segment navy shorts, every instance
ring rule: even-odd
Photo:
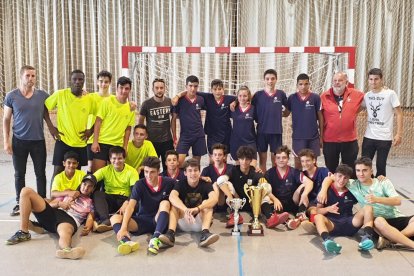
[[[257,136],[257,148],[259,152],[267,152],[268,148],[268,146],[270,146],[270,150],[272,153],[276,152],[277,148],[279,148],[282,144],[282,134],[270,134],[258,133]]]
[[[352,236],[356,234],[358,232],[359,228],[356,227],[352,224],[353,216],[348,216],[350,217],[345,217],[337,219],[335,219],[328,217],[329,220],[334,224],[334,228],[329,234],[333,236]]]
[[[189,149],[192,148],[192,155],[195,156],[202,156],[206,154],[207,152],[205,137],[192,137],[180,136],[176,151],[180,154],[188,154]]]
[[[99,143],[100,149],[100,151],[96,153],[92,152],[93,156],[92,159],[97,159],[107,161],[109,162],[109,150],[115,146],[107,144]]]
[[[69,151],[73,151],[77,153],[79,156],[79,163],[78,168],[79,170],[82,166],[86,166],[88,162],[86,146],[84,147],[72,147],[59,140],[58,139],[55,143],[53,158],[52,163],[55,166],[63,166],[64,156],[65,153]]]
[[[93,160],[93,156],[94,154],[91,149],[92,144],[87,144],[87,157],[88,161],[92,161]]]
[[[232,144],[230,150],[231,158],[232,156],[233,160],[238,160],[237,155],[237,151],[241,145],[236,145]],[[256,156],[252,159],[256,160],[257,158],[257,148],[255,143],[251,144],[245,144],[242,146],[248,146],[254,149],[255,154],[253,155]]]
[[[46,209],[41,212],[37,213],[33,212],[34,215],[41,226],[46,230],[51,233],[57,233],[57,228],[59,224],[64,223],[68,223],[72,225],[74,229],[74,231],[72,235],[77,232],[77,225],[74,219],[64,211],[60,209],[56,209],[51,207],[46,201]]]
[[[222,139],[219,139],[215,137],[207,136],[207,146],[208,152],[211,156],[212,152],[212,150],[211,149],[214,144],[218,144],[219,143],[224,145],[227,147],[227,151],[229,151],[230,147],[230,134],[226,136]]]
[[[298,157],[299,152],[303,149],[308,148],[306,149],[310,149],[314,152],[315,156],[320,156],[320,139],[318,138],[314,139],[293,139],[292,142],[293,155],[296,157]]]
[[[299,206],[298,206],[294,203],[292,199],[290,200],[283,200],[279,199],[281,202],[283,207],[283,211],[286,212],[296,215],[298,211]]]
[[[152,233],[155,231],[156,225],[155,216],[137,215],[139,216],[134,215],[130,218],[132,219],[136,222],[138,226],[138,230],[134,232],[131,233],[134,235],[140,235],[148,233]],[[162,234],[165,230],[167,229],[163,229]]]

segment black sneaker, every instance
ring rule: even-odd
[[[16,216],[20,215],[20,211],[19,204],[16,204],[11,213],[10,212],[10,216]]]
[[[162,243],[163,244],[170,247],[174,246],[175,242],[175,234],[172,230],[168,230],[165,234],[161,234],[159,237],[159,239]]]
[[[201,233],[200,242],[200,246],[202,247],[206,247],[214,243],[219,240],[219,235],[211,233],[208,231],[204,231]]]
[[[19,230],[10,238],[6,241],[6,244],[9,245],[14,245],[21,242],[30,240],[31,238],[31,237],[30,233],[26,233],[21,230]]]

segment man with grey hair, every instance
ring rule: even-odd
[[[324,120],[323,133],[323,150],[326,167],[333,173],[339,164],[340,157],[342,162],[352,167],[358,155],[358,148],[356,124],[356,120],[364,95],[361,91],[348,87],[348,78],[346,72],[336,72],[333,77],[332,87],[321,95],[321,107]]]

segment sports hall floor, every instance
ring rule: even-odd
[[[9,213],[14,205],[13,167],[9,156],[0,153],[0,241],[0,275],[120,275],[294,275],[414,275],[414,252],[405,250],[384,250],[380,252],[375,249],[368,253],[357,252],[357,241],[347,238],[339,238],[335,239],[344,247],[340,255],[331,255],[324,252],[320,238],[306,233],[300,228],[294,231],[288,231],[280,226],[275,230],[265,229],[265,237],[250,237],[245,234],[247,227],[242,226],[242,237],[233,237],[220,221],[220,217],[216,217],[211,231],[220,235],[220,240],[209,248],[203,250],[197,246],[199,234],[178,234],[175,246],[159,253],[157,256],[146,256],[147,236],[135,237],[141,245],[141,249],[127,256],[118,255],[116,249],[117,243],[113,232],[98,234],[92,233],[86,237],[80,237],[77,233],[74,238],[74,246],[84,246],[87,252],[83,259],[74,261],[57,259],[54,255],[57,248],[57,240],[50,234],[40,235],[32,234],[32,241],[7,247],[3,242],[18,230],[18,217],[10,217]],[[392,160],[388,166],[388,174],[398,190],[410,198],[414,198],[414,182],[411,176],[414,168],[414,160]],[[401,209],[405,214],[414,214],[414,203],[404,199]],[[32,165],[29,161],[26,180],[28,186],[34,187],[34,175]],[[51,166],[48,165],[47,177],[51,175]]]

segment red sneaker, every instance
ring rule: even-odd
[[[226,224],[226,228],[230,228],[234,227],[234,213],[231,213],[228,220]],[[243,224],[244,222],[243,218],[239,212],[239,216],[238,225]]]
[[[297,229],[300,225],[301,224],[301,220],[297,218],[295,219],[290,219],[287,221],[287,225],[288,229],[293,230]]]
[[[273,228],[280,224],[281,224],[285,223],[288,219],[289,218],[289,214],[286,212],[284,212],[280,214],[277,214],[276,212],[272,214],[272,216],[268,219],[267,219],[266,223],[266,227],[269,228]]]

